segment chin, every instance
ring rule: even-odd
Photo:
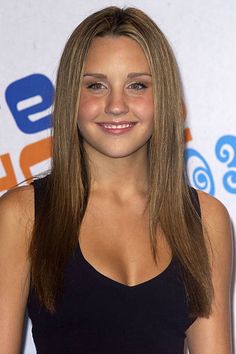
[[[94,156],[98,155],[102,155],[105,157],[117,159],[122,158],[130,157],[134,157],[147,151],[147,143],[146,138],[144,141],[138,144],[128,144],[123,142],[123,145],[122,143],[116,144],[115,143],[111,144],[92,144],[87,141],[86,142],[84,146],[87,151],[88,155]]]
[[[117,158],[115,159],[130,157],[134,156],[141,153],[141,150],[146,150],[145,146],[141,146],[143,147],[138,147],[135,149],[131,149],[115,151],[110,149],[109,151],[100,151],[103,155],[108,157],[111,158]]]

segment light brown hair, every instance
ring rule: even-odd
[[[208,253],[203,234],[201,219],[194,205],[192,189],[188,186],[184,163],[184,123],[183,100],[179,73],[173,53],[164,35],[153,21],[140,10],[133,8],[122,9],[115,7],[108,7],[89,16],[74,30],[67,43],[61,58],[57,77],[53,119],[54,132],[52,158],[52,170],[45,186],[45,191],[36,218],[30,250],[32,266],[32,283],[43,305],[50,311],[55,310],[56,299],[59,295],[63,279],[63,270],[67,261],[77,246],[80,227],[88,202],[90,186],[90,175],[82,138],[77,127],[80,88],[84,65],[91,42],[97,36],[127,36],[138,42],[143,49],[149,63],[153,81],[154,103],[154,130],[148,146],[149,171],[149,194],[148,199],[150,234],[150,240],[154,261],[158,261],[156,246],[157,229],[160,228],[164,233],[173,253],[181,265],[190,313],[197,316],[206,316],[210,315],[213,291]]]

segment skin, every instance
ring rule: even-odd
[[[232,353],[231,312],[231,298],[232,260],[232,228],[229,216],[227,211],[223,204],[218,200],[203,192],[198,192],[200,200],[203,224],[208,234],[213,252],[209,251],[211,264],[212,266],[212,277],[215,295],[212,307],[212,314],[208,319],[199,317],[187,331],[187,340],[191,354],[227,354]]]
[[[152,133],[153,125],[153,102],[152,81],[149,68],[144,53],[137,43],[128,38],[105,37],[94,40],[88,54],[82,86],[78,116],[78,122],[88,156],[92,175],[91,195],[81,228],[80,241],[81,250],[87,261],[103,274],[117,281],[130,286],[144,282],[160,273],[167,267],[172,256],[163,234],[158,234],[158,243],[159,261],[157,266],[153,261],[149,245],[148,232],[148,216],[145,211],[147,186],[147,143]],[[34,218],[34,201],[33,188],[30,186],[18,188],[5,194],[0,201],[0,354],[19,354],[24,314],[29,288],[29,279],[30,265],[27,254]],[[215,296],[212,313],[208,319],[198,318],[187,331],[188,346],[191,354],[231,354],[230,315],[230,303],[229,299],[232,262],[231,231],[230,220],[226,209],[219,201],[203,192],[199,192],[200,203],[204,228],[207,232],[212,248],[212,255],[209,251],[212,267]],[[125,134],[113,135],[104,132],[97,122],[136,121],[135,126]],[[134,78],[130,73],[136,73]]]
[[[23,326],[25,309],[29,290],[30,268],[30,264],[27,255],[28,247],[30,240],[30,231],[33,225],[34,213],[34,208],[33,191],[32,187],[20,187],[0,197],[0,354],[20,354],[21,341]]]
[[[150,250],[148,234],[148,216],[145,212],[147,189],[147,143],[151,136],[153,128],[153,101],[152,80],[148,63],[141,47],[134,41],[125,37],[106,37],[93,40],[85,65],[78,115],[78,122],[81,133],[84,139],[84,145],[89,158],[92,180],[90,199],[82,225],[80,235],[80,245],[86,259],[97,270],[108,277],[127,285],[131,286],[149,279],[164,270],[171,259],[170,251],[164,239],[159,236],[158,247],[163,250],[158,267],[154,263]],[[104,122],[136,122],[135,126],[128,132],[120,135],[109,134],[103,131],[97,123]]]
[[[139,175],[143,183],[146,179],[146,168],[147,160],[146,156],[147,150],[147,142],[151,136],[153,128],[153,104],[152,81],[148,64],[145,56],[139,45],[134,41],[128,38],[122,37],[115,38],[109,37],[105,38],[96,38],[91,45],[86,62],[84,75],[81,92],[78,116],[78,122],[81,133],[84,139],[84,145],[90,159],[96,184],[100,186],[116,185],[116,180],[120,179],[119,174],[124,172],[130,176]],[[116,135],[105,134],[96,123],[103,122],[120,122],[127,121],[136,122],[135,126],[129,133],[115,136]],[[101,176],[97,176],[102,167],[102,171],[107,171],[108,175],[104,178],[104,172]],[[136,184],[131,179],[127,189]],[[117,170],[111,173],[111,167]],[[107,55],[100,55],[105,52]],[[140,162],[142,166],[138,167]]]

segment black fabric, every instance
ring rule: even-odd
[[[56,313],[51,314],[41,306],[33,289],[31,288],[28,300],[28,312],[31,319],[33,336],[38,354],[179,354],[183,354],[184,348],[185,331],[195,319],[189,317],[184,286],[181,275],[180,266],[177,260],[173,258],[167,268],[159,275],[143,283],[130,287],[113,280],[100,273],[87,262],[82,253],[78,244],[77,249],[65,268],[63,291],[61,298],[57,303]],[[44,192],[44,178],[34,181],[35,199],[35,211],[37,212],[41,197]],[[193,190],[194,197],[198,206],[197,192]]]

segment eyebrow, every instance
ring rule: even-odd
[[[130,73],[128,74],[128,78],[133,78],[141,76],[147,76],[151,77],[151,74],[146,72],[139,72],[141,73],[135,72]]]
[[[133,78],[143,76],[147,76],[151,77],[151,74],[146,72],[132,72],[127,75],[128,78]],[[107,76],[103,74],[99,73],[86,73],[82,76],[85,77],[90,76],[103,79],[107,78]]]

